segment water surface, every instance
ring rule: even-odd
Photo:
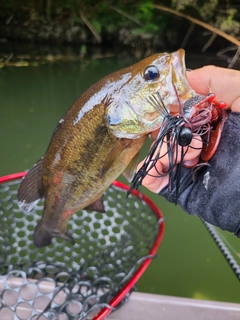
[[[24,170],[30,168],[44,153],[50,140],[53,131],[60,118],[85,89],[105,75],[137,61],[133,56],[126,59],[113,57],[112,58],[92,60],[80,62],[47,63],[34,67],[4,67],[0,72],[0,176]],[[153,260],[149,268],[138,283],[138,291],[185,297],[190,297],[223,301],[240,302],[240,287],[237,279],[216,246],[200,220],[185,213],[177,206],[168,203],[162,198],[153,194],[142,188],[143,192],[150,196],[161,209],[165,217],[166,230],[162,245],[155,260]],[[209,60],[204,56],[199,57],[187,56],[187,68],[199,67],[208,63],[225,65],[225,61],[217,61],[215,57]],[[142,150],[142,154],[147,154],[147,146]]]

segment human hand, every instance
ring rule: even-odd
[[[164,187],[168,185],[169,181],[169,174],[164,175],[169,169],[169,159],[167,147],[167,143],[163,143],[160,152],[159,160],[156,163],[148,172],[148,173],[142,181],[142,185],[149,189],[151,192],[159,193]],[[194,159],[198,159],[202,149],[202,140],[200,136],[196,135],[192,140],[189,146],[183,147],[178,146],[177,151],[177,156],[175,153],[173,156],[175,164],[180,163],[182,155],[186,152],[184,156],[184,161],[189,161]],[[159,130],[152,132],[153,144],[156,139]],[[144,160],[138,164],[137,171],[143,166]],[[160,150],[157,148],[154,154],[153,159],[155,158],[157,153]],[[159,173],[163,175],[161,177]],[[183,148],[183,153],[182,151]]]
[[[218,67],[210,65],[204,67],[187,72],[188,81],[190,85],[198,94],[207,95],[210,93],[215,93],[217,101],[223,101],[227,104],[227,108],[234,112],[240,112],[240,71],[236,70]]]
[[[240,238],[240,212],[239,207],[240,189],[239,185],[240,177],[240,164],[239,160],[240,154],[239,144],[240,136],[240,71],[232,70],[211,66],[207,66],[202,68],[188,72],[188,79],[191,87],[199,94],[207,95],[212,92],[216,95],[216,100],[226,102],[229,110],[234,111],[229,113],[228,118],[224,125],[222,137],[215,154],[209,161],[209,166],[204,166],[198,171],[194,180],[192,177],[192,170],[184,167],[181,168],[178,184],[174,184],[170,191],[168,187],[168,175],[164,176],[160,176],[156,169],[161,173],[167,172],[169,167],[168,158],[166,155],[158,161],[156,165],[143,180],[142,185],[164,197],[169,201],[179,204],[186,213],[195,215],[208,222],[222,229],[233,233]],[[187,152],[184,158],[186,160],[194,159],[201,152],[201,140],[197,139],[193,139]],[[158,132],[153,132],[152,137],[155,141]],[[166,151],[166,144],[163,144],[162,156]],[[179,151],[177,162],[181,160]],[[192,149],[196,147],[200,149]]]
[[[207,95],[212,92],[216,95],[216,100],[227,102],[227,108],[235,112],[240,112],[240,71],[229,69],[212,66],[207,66],[188,72],[187,73],[188,80],[190,85],[198,94]],[[163,144],[160,160],[156,164],[156,166],[152,168],[142,182],[143,185],[153,192],[158,193],[168,184],[168,175],[161,177],[157,177],[159,176],[158,172],[163,173],[168,171],[169,165],[169,160],[166,148],[166,144]],[[192,141],[184,158],[184,160],[192,160],[200,156],[202,145],[201,137],[197,136]],[[151,135],[154,142],[156,140],[159,130],[155,130]],[[181,158],[181,146],[178,149],[177,163],[179,163]],[[141,168],[143,161],[138,165],[138,169]],[[187,150],[185,146],[184,151]]]

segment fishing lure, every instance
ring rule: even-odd
[[[195,95],[189,99],[181,106],[178,114],[174,114],[170,113],[164,104],[159,92],[147,98],[163,118],[163,121],[158,135],[142,165],[132,180],[130,192],[133,189],[137,189],[141,185],[143,180],[147,175],[158,177],[162,177],[168,175],[169,179],[168,186],[170,192],[173,188],[175,182],[176,194],[176,201],[178,197],[181,172],[182,166],[196,170],[201,167],[207,165],[208,161],[212,158],[216,151],[219,143],[224,124],[227,118],[226,110],[222,109],[227,105],[223,102],[219,102],[215,100],[215,94],[211,93],[207,96],[199,95]],[[197,139],[197,136],[201,136],[203,143],[203,147],[199,157],[193,160],[184,161],[184,157],[190,147],[192,139]],[[169,161],[169,167],[167,171],[163,173],[158,171],[156,163],[167,154]],[[165,143],[167,148],[166,154],[161,154],[162,148]],[[179,164],[177,160],[179,148],[181,148],[181,155]],[[157,174],[153,175],[150,172],[154,166]]]

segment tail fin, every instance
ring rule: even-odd
[[[39,248],[47,246],[51,244],[53,236],[54,237],[59,237],[66,240],[72,242],[70,243],[75,244],[75,242],[72,236],[68,230],[66,229],[67,230],[63,232],[57,231],[49,230],[43,222],[43,220],[41,220],[36,227],[34,233],[34,242],[35,246]]]
[[[37,224],[37,225],[34,232],[34,242],[35,246],[39,248],[44,247],[51,244],[53,236],[51,231],[47,229],[42,220]]]

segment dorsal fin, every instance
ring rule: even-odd
[[[35,206],[37,203],[43,196],[44,195],[42,181],[42,166],[43,158],[41,158],[30,170],[22,180],[19,187],[18,192],[18,204],[21,210],[26,213],[30,212]]]

